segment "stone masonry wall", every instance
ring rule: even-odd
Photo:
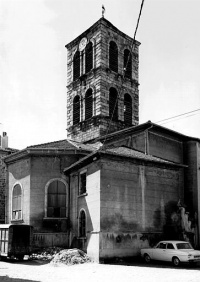
[[[68,138],[74,139],[80,141],[87,141],[105,134],[108,126],[105,119],[110,119],[109,114],[109,88],[114,87],[118,93],[118,121],[113,121],[108,132],[114,132],[128,126],[124,124],[124,94],[128,93],[132,98],[132,125],[137,125],[139,122],[139,92],[138,87],[139,47],[140,43],[136,41],[133,49],[133,39],[128,36],[119,30],[106,20],[102,19],[99,21],[77,38],[66,46],[68,59],[67,66],[67,130]],[[81,67],[81,73],[79,78],[73,81],[73,57],[78,48],[80,40],[85,37],[87,38],[87,42],[91,41],[93,44],[93,69],[86,73],[84,72],[84,68]],[[89,128],[82,127],[82,123],[88,122],[85,119],[85,94],[90,87],[93,93],[93,115]],[[109,68],[109,45],[111,40],[115,41],[118,47],[118,74]],[[127,49],[132,50],[132,79],[124,78],[123,80],[124,65],[124,50]],[[80,99],[80,120],[79,124],[73,125],[73,100],[76,95],[79,95]],[[103,121],[96,124],[92,119],[100,116]],[[82,51],[81,56],[84,62],[85,51]]]

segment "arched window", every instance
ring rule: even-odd
[[[112,120],[117,121],[118,119],[118,94],[116,89],[112,87],[110,88],[109,99],[109,115],[111,119],[112,117]]]
[[[84,210],[81,210],[79,216],[79,237],[86,237],[86,215]]]
[[[12,198],[12,219],[14,220],[18,220],[22,219],[22,190],[20,185],[18,184],[16,184],[13,189]]]
[[[75,79],[79,78],[80,74],[80,53],[81,52],[77,51],[76,52],[73,59],[73,80],[77,80]]]
[[[132,124],[132,99],[130,95],[129,94],[125,94],[124,97],[124,120],[125,124],[130,125]]]
[[[111,41],[109,47],[109,68],[112,70],[116,72],[118,72],[118,51],[117,44],[115,42]]]
[[[80,121],[80,98],[78,95],[74,97],[73,104],[73,125],[75,125],[79,123]]]
[[[58,180],[55,180],[51,182],[48,187],[47,198],[47,217],[55,217],[57,218],[66,217],[66,187],[64,183],[62,181]]]
[[[92,117],[93,113],[93,100],[92,93],[92,89],[88,89],[85,95],[85,120],[86,120]]]
[[[131,79],[132,77],[132,56],[129,50],[127,49],[125,49],[124,52],[124,61],[125,77],[126,77]]]
[[[86,73],[90,71],[93,67],[93,47],[92,42],[90,42],[86,45],[85,52],[85,71]]]

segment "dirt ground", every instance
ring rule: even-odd
[[[150,265],[146,265],[143,263],[129,263],[129,265],[119,265],[87,263],[79,265],[65,266],[54,266],[42,261],[36,260],[38,261],[26,261],[20,262],[0,261],[0,282],[66,282],[68,281],[73,282],[77,281],[88,282],[92,281],[95,282],[119,282],[127,282],[131,281],[144,282],[150,281],[155,282],[173,282],[196,282],[200,281],[200,266],[193,267],[189,266],[182,266],[178,268],[175,268],[170,265],[160,265],[151,263]]]

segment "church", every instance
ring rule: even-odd
[[[108,259],[133,257],[139,255],[141,248],[152,245],[162,238],[173,239],[189,239],[197,248],[199,244],[199,228],[200,224],[198,215],[200,200],[200,140],[168,129],[150,122],[139,124],[139,49],[140,43],[122,32],[103,17],[65,46],[67,50],[67,138],[63,140],[31,146],[5,157],[8,173],[8,183],[6,193],[6,223],[31,224],[34,228],[34,247],[39,248],[47,246],[64,246],[68,248],[81,248],[97,263]]]

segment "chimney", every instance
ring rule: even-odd
[[[4,149],[8,148],[8,137],[6,132],[3,132],[3,136],[1,138],[1,145],[2,149]]]

